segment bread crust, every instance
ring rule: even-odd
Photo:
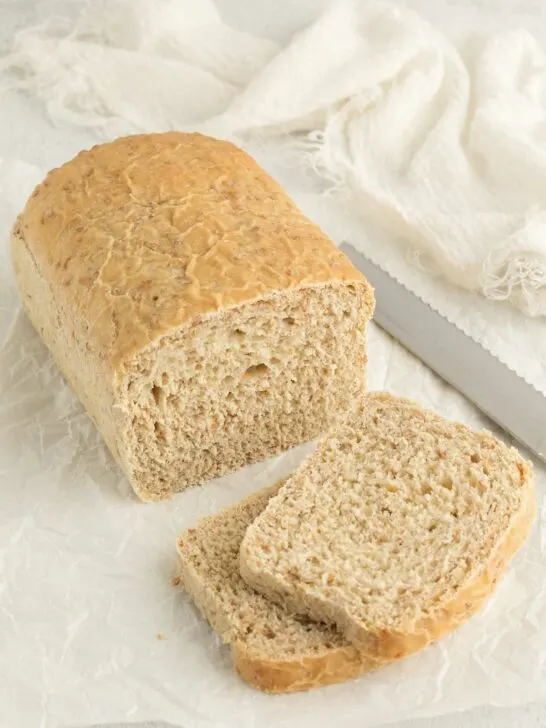
[[[296,692],[329,685],[341,682],[378,668],[380,664],[368,660],[360,654],[356,648],[349,644],[345,647],[330,650],[327,654],[302,658],[291,661],[267,659],[251,654],[243,642],[237,640],[232,647],[232,653],[235,669],[244,680],[257,689],[274,694]]]
[[[230,143],[195,134],[170,132],[124,137],[82,152],[62,167],[52,170],[33,192],[15,226],[12,243],[17,257],[19,245],[26,245],[39,272],[58,299],[58,307],[69,306],[95,356],[116,373],[127,360],[170,331],[200,317],[292,288],[344,282],[363,287],[371,315],[374,294],[363,276],[314,223],[307,219],[280,187],[249,155]]]

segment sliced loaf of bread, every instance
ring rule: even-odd
[[[365,396],[293,475],[248,529],[241,547],[241,572],[247,583],[272,599],[301,614],[336,625],[349,641],[371,659],[389,660],[404,657],[459,626],[480,608],[529,532],[536,512],[531,466],[516,452],[486,432],[476,433],[461,424],[452,423],[410,401],[382,393]]]
[[[223,511],[216,516],[204,518],[181,536],[178,542],[178,549],[181,560],[181,581],[199,609],[224,642],[231,645],[235,668],[244,679],[256,688],[273,693],[290,692],[339,682],[381,665],[366,659],[332,627],[300,617],[275,604],[250,588],[242,579],[239,572],[239,548],[246,529],[262,511],[282,483],[278,484],[249,497],[240,503]]]
[[[320,436],[366,387],[366,327],[374,306],[373,289],[345,255],[296,206],[278,185],[251,157],[230,143],[197,134],[171,132],[124,137],[92,148],[50,173],[31,195],[13,230],[13,263],[24,309],[141,499],[152,502]]]

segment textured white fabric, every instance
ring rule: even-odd
[[[41,97],[54,120],[98,128],[106,138],[128,132],[179,128],[197,129],[243,141],[300,131],[299,164],[312,166],[326,177],[334,193],[348,199],[366,222],[381,226],[406,246],[416,261],[460,286],[480,292],[490,299],[507,299],[532,316],[546,315],[546,58],[528,31],[514,31],[493,37],[468,39],[463,51],[411,11],[388,4],[341,0],[281,50],[270,41],[235,31],[223,23],[212,4],[187,0],[95,0],[76,22],[62,19],[18,34],[12,53],[0,63],[0,88],[24,87]]]

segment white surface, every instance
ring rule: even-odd
[[[10,116],[17,121],[17,127],[2,135],[2,144],[6,147],[0,151],[1,156],[15,155],[32,163],[36,162],[46,167],[72,155],[78,147],[89,143],[89,137],[84,134],[69,135],[64,131],[53,131],[48,128],[35,105],[20,99],[12,99],[10,104],[4,104],[0,111],[4,116],[3,121]],[[377,336],[372,354],[377,366],[373,370],[373,384],[380,387],[386,380],[397,391],[414,395],[420,395],[424,400],[433,403],[436,408],[449,414],[462,412],[466,418],[478,422],[472,409],[465,406],[456,395],[452,395],[436,382],[434,378],[399,350],[383,336]],[[518,726],[542,725],[546,723],[546,714],[538,708],[518,711],[499,712],[488,710],[476,713],[474,718],[476,726],[488,725],[487,719],[491,725],[513,725],[517,719]],[[166,521],[165,528],[175,532],[184,522],[184,513],[175,513],[181,509],[179,505]],[[282,16],[278,5],[273,11],[269,19],[271,29],[281,37],[282,27],[280,20]],[[435,728],[440,725],[451,728],[461,724],[458,717],[454,716],[443,720],[434,721]],[[76,407],[74,426],[81,436],[86,436],[85,421],[78,415]],[[168,652],[168,643],[155,643],[153,639],[154,635],[150,634],[149,652],[154,654],[165,647]],[[226,501],[239,497],[234,493],[223,492],[219,496]],[[72,411],[73,405],[70,398],[60,402]],[[298,6],[301,21],[305,21],[303,4]],[[125,502],[119,499],[117,510],[125,510]],[[248,7],[244,20],[249,24],[251,15]],[[22,387],[33,387],[32,382],[30,378]],[[506,681],[507,692],[513,689],[511,682]],[[154,675],[146,673],[146,678],[153,683]],[[196,492],[191,498],[200,501],[200,495]],[[46,367],[42,372],[48,377],[51,371]],[[428,720],[418,725],[425,726],[433,725]],[[24,119],[20,114],[21,109],[25,109],[26,113]],[[412,722],[406,725],[417,727],[417,723]],[[156,545],[152,543],[148,548],[155,549]],[[102,700],[108,701],[105,691]],[[258,24],[263,16],[258,13]],[[153,591],[150,577],[149,590]],[[489,668],[484,665],[485,676]],[[110,479],[116,480],[115,475],[111,474]],[[49,429],[49,434],[58,435]],[[206,509],[207,503],[200,504]],[[203,635],[203,643],[206,644],[206,639]],[[126,718],[132,717],[129,711]],[[467,717],[464,724],[471,720]],[[120,621],[120,630],[124,625]],[[228,10],[234,6],[226,6]],[[159,550],[164,548],[158,544]],[[162,577],[167,575],[165,570]],[[105,675],[108,679],[108,670]]]

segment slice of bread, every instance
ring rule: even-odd
[[[515,450],[504,445],[487,432],[475,433],[464,425],[452,423],[410,401],[382,393],[365,396],[301,466],[249,528],[241,546],[241,573],[248,583],[272,599],[301,614],[337,625],[346,638],[371,659],[393,659],[407,656],[459,626],[480,608],[529,532],[536,512],[532,470]]]
[[[280,487],[279,483],[249,497],[240,503],[212,517],[204,518],[181,536],[178,542],[178,549],[181,559],[181,581],[203,615],[226,643],[231,644],[235,668],[244,679],[256,688],[273,693],[291,692],[339,682],[381,665],[367,660],[333,628],[298,616],[275,604],[247,586],[239,574],[239,548],[246,529],[260,513]]]

